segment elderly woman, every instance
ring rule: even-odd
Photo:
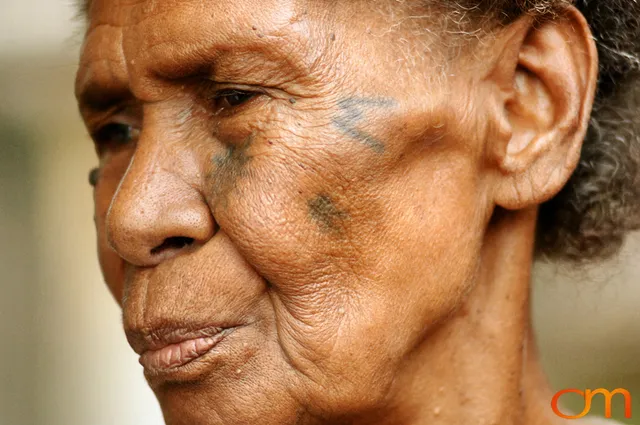
[[[577,262],[613,256],[628,231],[640,225],[638,170],[640,158],[637,73],[640,68],[640,5],[634,0],[491,0],[215,0],[95,0],[84,5],[88,25],[75,87],[81,112],[94,141],[100,166],[91,172],[100,260],[106,283],[122,308],[125,332],[162,407],[167,424],[431,424],[530,425],[564,423],[550,409],[551,393],[539,365],[529,317],[530,269],[537,256]]]

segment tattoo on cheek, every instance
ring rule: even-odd
[[[308,201],[308,209],[310,217],[319,225],[322,231],[327,232],[339,232],[342,228],[341,222],[348,218],[348,214],[345,212],[338,209],[330,197],[324,193]]]
[[[225,153],[214,156],[213,161],[214,165],[214,169],[209,177],[213,180],[213,192],[225,206],[230,192],[236,187],[238,180],[246,175],[246,165],[252,159],[248,154],[248,150],[253,141],[253,136],[249,135],[240,146],[234,144],[230,145]]]
[[[374,136],[358,128],[362,124],[367,124],[365,115],[369,111],[375,109],[388,109],[397,105],[396,100],[389,98],[365,98],[354,97],[344,99],[338,102],[340,112],[333,118],[332,122],[335,127],[348,136],[370,147],[377,153],[382,154],[385,148],[384,144]]]

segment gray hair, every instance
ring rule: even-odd
[[[605,259],[617,253],[629,232],[640,229],[640,2],[635,0],[481,0],[466,2],[468,7],[477,11],[483,18],[493,14],[494,21],[505,24],[524,14],[530,14],[543,19],[551,17],[568,4],[574,4],[589,22],[597,44],[600,63],[600,73],[595,104],[578,167],[565,188],[554,198],[541,207],[538,228],[537,253],[543,257],[582,262],[593,259]]]

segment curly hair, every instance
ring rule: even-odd
[[[568,183],[556,197],[541,206],[537,238],[537,253],[541,257],[579,262],[609,258],[618,252],[629,232],[640,229],[640,2],[633,0],[469,0],[455,2],[454,8],[464,7],[464,13],[475,12],[484,17],[504,25],[524,14],[529,14],[541,19],[552,17],[569,4],[574,4],[586,18],[594,35],[599,53],[600,73],[594,108],[578,166]]]
[[[438,5],[455,15],[453,21],[462,22],[487,30],[494,23],[498,26],[508,24],[524,14],[532,15],[541,20],[551,18],[568,5],[574,4],[587,19],[596,40],[600,63],[598,89],[589,127],[578,166],[568,183],[558,195],[541,206],[537,234],[537,253],[540,257],[580,262],[609,258],[618,252],[629,232],[640,229],[640,1],[634,0],[434,0]],[[91,0],[80,0],[81,13],[85,15],[91,5]]]

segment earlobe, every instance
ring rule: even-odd
[[[489,74],[494,78],[501,78],[494,86],[507,93],[501,106],[493,118],[499,131],[494,132],[490,151],[491,161],[497,168],[493,175],[494,203],[504,208],[515,210],[540,204],[556,195],[567,182],[578,163],[582,144],[588,125],[596,89],[598,63],[596,46],[588,25],[581,13],[573,7],[568,7],[552,19],[535,24],[529,17],[513,24],[516,35],[510,34],[506,48],[510,55],[502,55],[495,65],[499,70]]]

